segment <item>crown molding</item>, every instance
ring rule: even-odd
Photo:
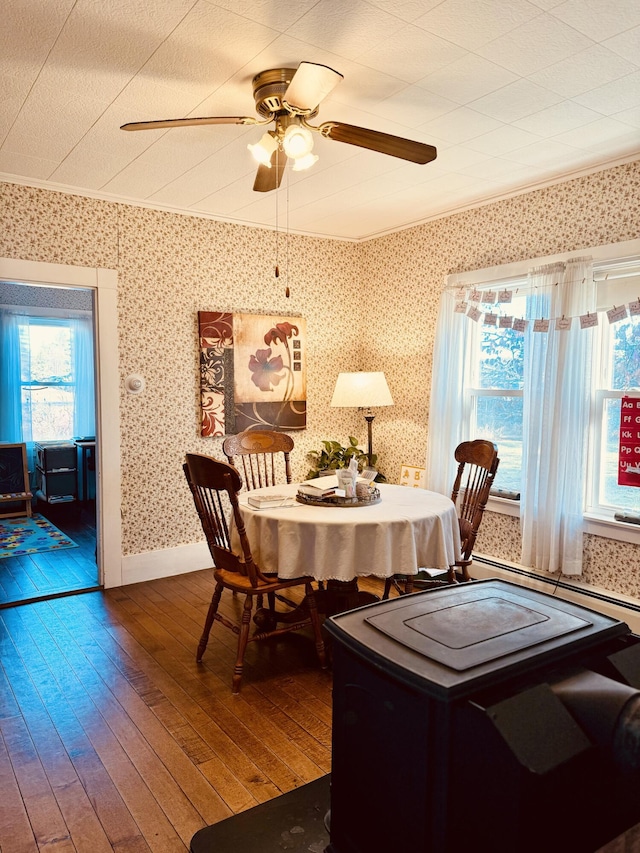
[[[351,238],[338,235],[329,235],[292,228],[287,229],[289,234],[314,238],[352,243],[363,243],[405,231],[428,223],[487,206],[543,189],[604,171],[639,160],[640,150],[624,156],[616,158],[591,166],[568,171],[550,178],[518,186],[506,192],[487,195],[470,203],[450,207],[430,216],[397,227],[375,231],[357,238]],[[167,205],[149,202],[97,191],[87,190],[37,179],[32,179],[0,172],[0,182],[15,184],[71,195],[89,198],[132,207],[147,209],[263,230],[274,231],[279,230],[274,226],[261,224],[237,218],[219,216],[204,212],[188,210]]]

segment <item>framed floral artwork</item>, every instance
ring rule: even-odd
[[[201,405],[201,436],[221,436],[251,429],[299,430],[306,428],[306,321],[302,318],[198,311]]]

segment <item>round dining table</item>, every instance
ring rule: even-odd
[[[310,576],[319,581],[353,581],[359,576],[389,577],[395,574],[415,574],[423,567],[447,569],[460,557],[460,535],[456,508],[449,497],[430,491],[383,483],[376,485],[380,493],[380,502],[360,506],[312,505],[296,501],[298,484],[278,485],[254,490],[240,495],[240,507],[254,559],[264,572],[275,572],[283,579]],[[249,496],[274,495],[282,496],[285,505],[256,509],[248,503]]]

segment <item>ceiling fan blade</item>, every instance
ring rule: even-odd
[[[259,192],[267,192],[276,189],[280,186],[287,161],[287,156],[282,151],[276,150],[271,157],[271,167],[264,165],[259,165],[254,183],[253,190]]]
[[[121,126],[122,130],[131,131],[166,128],[207,125],[238,124],[256,124],[261,123],[257,119],[250,117],[226,117],[199,117],[161,120],[128,123]]]
[[[425,164],[435,159],[437,155],[436,147],[430,145],[403,138],[377,131],[339,122],[324,122],[317,128],[323,135],[333,140],[365,148],[420,164]]]
[[[283,97],[283,99],[287,104],[304,112],[313,111],[318,105],[333,89],[343,78],[342,74],[325,65],[306,62],[301,62]]]

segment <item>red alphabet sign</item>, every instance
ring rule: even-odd
[[[640,398],[622,397],[621,404],[619,456],[618,481],[619,485],[640,487]]]

